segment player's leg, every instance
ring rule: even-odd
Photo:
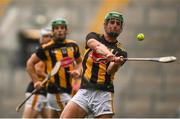
[[[50,118],[48,112],[49,114],[49,110],[48,107],[46,107],[42,109],[40,113],[41,117],[44,118]]]
[[[61,113],[60,111],[54,110],[49,108],[47,111],[48,117],[49,118],[58,118]]]
[[[24,109],[24,111],[22,117],[23,118],[37,118],[39,113],[39,112],[34,111],[31,107],[27,107],[27,105]]]
[[[63,111],[60,118],[81,118],[85,117],[88,113],[88,94],[86,89],[80,89],[75,95],[66,106]]]
[[[66,106],[62,113],[60,118],[82,118],[86,116],[87,114],[87,112],[77,104],[75,102],[71,101],[66,105]]]
[[[58,118],[60,116],[61,112],[64,107],[60,100],[59,96],[57,95],[59,94],[55,94],[49,93],[47,95],[47,99],[48,113],[48,117],[51,118]]]
[[[26,103],[24,108],[24,112],[23,113],[22,118],[34,118],[38,117],[39,113],[39,109],[40,111],[39,107],[40,103],[39,102],[39,95],[33,95]],[[27,97],[30,93],[26,93]]]
[[[41,101],[40,99],[41,103],[41,109],[39,115],[43,118],[48,118],[49,117],[48,113],[47,100],[46,95],[41,95]]]
[[[55,117],[53,118],[57,117],[57,114],[59,119],[60,116],[62,111],[71,98],[70,94],[65,93],[61,93],[51,94],[49,92],[47,97],[48,99],[48,104],[50,109],[49,112],[51,118]]]

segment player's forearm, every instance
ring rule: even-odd
[[[118,64],[117,64],[113,62],[111,62],[107,70],[107,73],[110,74],[115,74],[116,71],[117,73],[117,71],[120,67],[122,65]]]
[[[89,39],[87,43],[88,47],[89,47],[94,50],[98,53],[106,56],[111,55],[113,54],[110,52],[110,51],[105,45],[94,39]]]
[[[110,63],[107,70],[108,74],[115,74],[113,73],[117,72],[118,69],[123,65],[124,61],[123,56],[119,56],[121,57],[116,57],[112,58],[114,59],[114,61]]]
[[[82,63],[78,63],[80,64],[77,64],[76,70],[78,71],[81,76],[82,72]]]
[[[80,73],[81,76],[82,72],[82,58],[80,58],[76,60],[76,64],[75,69],[76,70]]]

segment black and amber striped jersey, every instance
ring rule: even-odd
[[[102,61],[98,62],[95,60],[98,56],[99,57],[101,56],[95,53],[95,52],[86,45],[86,48],[82,64],[83,68],[82,79],[81,88],[86,88],[102,90],[107,91],[114,92],[114,87],[113,82],[114,78],[114,74],[109,74],[107,73],[107,69],[110,63],[111,62],[106,62]],[[120,56],[127,57],[127,52],[122,48],[122,44],[117,41],[118,42],[113,42],[113,43],[106,41],[103,34],[99,34],[92,32],[86,36],[86,42],[90,39],[92,38],[95,39],[103,44],[108,47],[110,51],[117,56]]]
[[[75,65],[74,63],[75,59],[80,58],[80,53],[79,48],[75,41],[67,39],[62,42],[56,42],[53,40],[46,44],[42,45],[42,47],[38,48],[36,54],[39,58],[45,62],[47,70],[46,69],[46,73],[50,73],[53,67],[57,61],[61,61],[61,66],[58,72],[58,73],[51,77],[48,83],[48,92],[53,93],[61,92],[65,92],[70,93],[72,89],[71,84],[71,79],[69,71],[73,70]]]
[[[27,90],[26,88],[26,93],[32,93],[32,92],[35,88],[34,87],[34,83],[31,81],[28,85]],[[40,94],[46,96],[47,93],[45,88],[43,88],[39,89],[36,93],[35,91],[35,94]]]

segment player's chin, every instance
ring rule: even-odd
[[[65,35],[61,34],[57,36],[61,39],[65,39]]]
[[[62,41],[66,38],[64,35],[60,35],[56,38]]]

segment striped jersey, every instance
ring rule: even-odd
[[[71,84],[71,79],[69,71],[73,70],[75,65],[74,63],[75,59],[79,58],[80,57],[80,53],[79,48],[75,41],[67,39],[62,42],[56,42],[53,40],[49,42],[46,44],[42,45],[42,47],[38,48],[36,54],[39,58],[45,62],[46,66],[46,72],[47,74],[51,72],[52,69],[57,61],[61,61],[61,66],[58,72],[58,73],[51,77],[48,83],[48,92],[52,93],[63,92],[70,93],[72,89]]]
[[[85,53],[84,56],[82,64],[83,68],[82,79],[81,88],[86,88],[102,90],[107,91],[114,92],[114,87],[113,82],[114,78],[114,74],[109,74],[107,73],[107,69],[110,63],[111,62],[107,62],[103,61],[97,62],[95,59],[100,56],[97,54],[91,49],[86,45]],[[105,38],[103,34],[98,34],[94,32],[90,32],[86,37],[86,42],[90,39],[92,38],[95,39],[105,45],[111,52],[117,56],[120,56],[127,57],[127,52],[122,48],[122,44],[117,41],[112,43],[105,40]]]

